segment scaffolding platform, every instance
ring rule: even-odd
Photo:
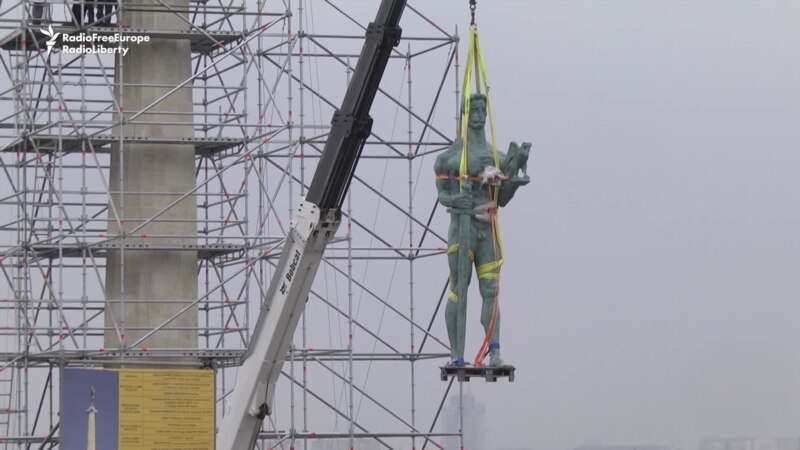
[[[454,376],[459,382],[468,382],[473,378],[483,378],[488,382],[495,382],[500,378],[508,378],[508,382],[513,382],[515,375],[515,366],[506,365],[499,367],[484,366],[480,367],[470,366],[446,366],[440,367],[440,375],[443,382]]]
[[[126,136],[98,135],[83,137],[75,135],[67,135],[63,136],[43,134],[34,134],[23,138],[19,138],[0,149],[0,153],[4,152],[11,153],[21,152],[42,153],[52,153],[59,150],[59,139],[61,143],[61,151],[65,153],[77,153],[83,151],[90,152],[93,147],[95,153],[110,153],[111,143],[117,143],[121,139],[123,143],[150,144],[163,145],[184,144],[193,145],[197,155],[209,157],[214,155],[244,145],[243,139],[225,138],[167,138]],[[86,146],[82,145],[85,140]]]
[[[173,365],[204,367],[229,367],[239,365],[245,350],[196,349],[191,350],[130,349],[126,351],[98,349],[85,349],[83,350],[55,350],[36,352],[32,352],[28,357],[29,366],[67,365],[76,364],[83,366],[104,366],[124,359],[128,365],[153,365],[155,361],[166,361]],[[10,365],[19,359],[14,353],[0,353],[0,365],[5,364]],[[177,359],[181,363],[176,363]]]
[[[123,248],[127,251],[156,251],[160,250],[175,251],[186,251],[197,252],[199,259],[204,260],[245,252],[245,247],[240,245],[226,244],[209,244],[181,245],[137,244],[130,243],[123,245],[115,243],[91,244],[87,243],[71,244],[61,243],[63,244],[34,244],[30,246],[35,256],[40,259],[69,258],[83,257],[87,251],[97,258],[104,258],[109,250],[118,250]]]
[[[192,52],[205,54],[224,47],[240,39],[243,35],[237,32],[220,30],[201,31],[197,29],[185,30],[171,30],[171,31],[111,26],[92,27],[80,29],[70,25],[60,24],[53,27],[53,31],[61,36],[66,33],[71,36],[86,35],[111,36],[121,33],[126,36],[149,36],[151,40],[160,39],[177,39],[190,41]],[[24,29],[19,29],[0,40],[0,49],[20,51],[22,50],[37,51],[46,49],[49,36],[41,32],[38,27],[28,28],[27,40]],[[71,42],[66,44],[71,47],[85,45],[81,42]],[[56,47],[60,47],[65,44],[60,39]]]

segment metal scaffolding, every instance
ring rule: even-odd
[[[24,0],[0,6],[0,153],[0,437],[1,449],[54,448],[59,441],[59,370],[65,366],[158,365],[201,367],[216,370],[218,419],[225,413],[226,397],[235,382],[236,370],[280,254],[287,226],[307,186],[359,51],[364,30],[374,11],[334,0],[247,0],[239,4],[218,0],[191,0],[188,9],[160,0],[155,3],[120,2],[116,16],[127,10],[178,15],[186,24],[185,30],[137,29],[120,22],[113,26],[69,24],[72,2]],[[440,383],[437,368],[449,355],[448,345],[435,334],[442,326],[435,320],[446,289],[447,268],[442,259],[447,242],[444,219],[437,217],[432,165],[435,154],[451,145],[458,105],[458,36],[431,21],[412,1],[406,13],[403,41],[393,54],[373,112],[375,123],[345,206],[343,226],[327,252],[287,359],[272,415],[265,421],[259,448],[411,448],[441,448],[446,433],[438,432],[437,419],[453,382]],[[197,308],[199,348],[147,348],[141,339],[125,343],[125,330],[148,336],[162,330],[180,329],[171,318],[134,331],[124,321],[105,320],[105,256],[111,252],[177,251],[198,255],[198,298],[190,305]],[[180,86],[152,86],[166,90],[191,89],[193,106],[190,119],[180,110],[147,114],[154,104],[137,111],[125,109],[125,68],[112,55],[48,50],[46,28],[75,36],[138,36],[190,42],[193,75]],[[111,156],[135,144],[190,145],[195,149],[196,187],[189,192],[141,193],[145,195],[176,195],[176,201],[123,235],[116,234],[127,217],[112,204]],[[175,237],[144,233],[145,225],[171,222],[166,213],[182,199],[194,197],[197,207],[196,234],[185,236],[188,244],[176,244]],[[192,137],[157,137],[126,134],[135,125],[181,125],[192,123]],[[121,335],[120,348],[104,348],[105,333]]]

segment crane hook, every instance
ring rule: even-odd
[[[470,6],[469,4],[471,15],[471,25],[475,25],[475,16],[477,4],[477,0],[470,0]]]

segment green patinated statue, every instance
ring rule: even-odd
[[[500,357],[499,338],[499,311],[492,322],[492,314],[497,298],[502,257],[498,232],[494,227],[496,206],[506,206],[520,186],[527,185],[530,180],[527,174],[527,160],[532,144],[524,142],[521,147],[512,142],[508,154],[498,152],[500,167],[496,167],[495,157],[491,144],[486,141],[485,127],[487,112],[486,96],[479,93],[471,95],[467,135],[467,172],[464,180],[459,176],[462,156],[463,142],[460,138],[438,157],[435,163],[436,180],[439,202],[448,208],[451,218],[448,236],[448,260],[450,272],[450,290],[445,315],[451,351],[451,365],[464,366],[464,349],[466,330],[466,296],[472,273],[473,263],[477,272],[482,303],[481,322],[487,335],[492,327],[488,348],[491,366],[495,367],[505,365]],[[499,189],[495,206],[494,189]]]

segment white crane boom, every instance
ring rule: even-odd
[[[382,0],[376,19],[368,27],[364,45],[340,109],[334,113],[331,130],[306,198],[290,226],[284,247],[266,295],[249,345],[244,355],[234,388],[229,396],[230,410],[223,419],[217,435],[216,450],[250,450],[254,447],[264,418],[269,414],[279,376],[312,284],[326,248],[338,227],[341,219],[341,208],[366,139],[370,134],[372,123],[369,113],[393,47],[399,43],[401,30],[398,25],[407,0]]]

